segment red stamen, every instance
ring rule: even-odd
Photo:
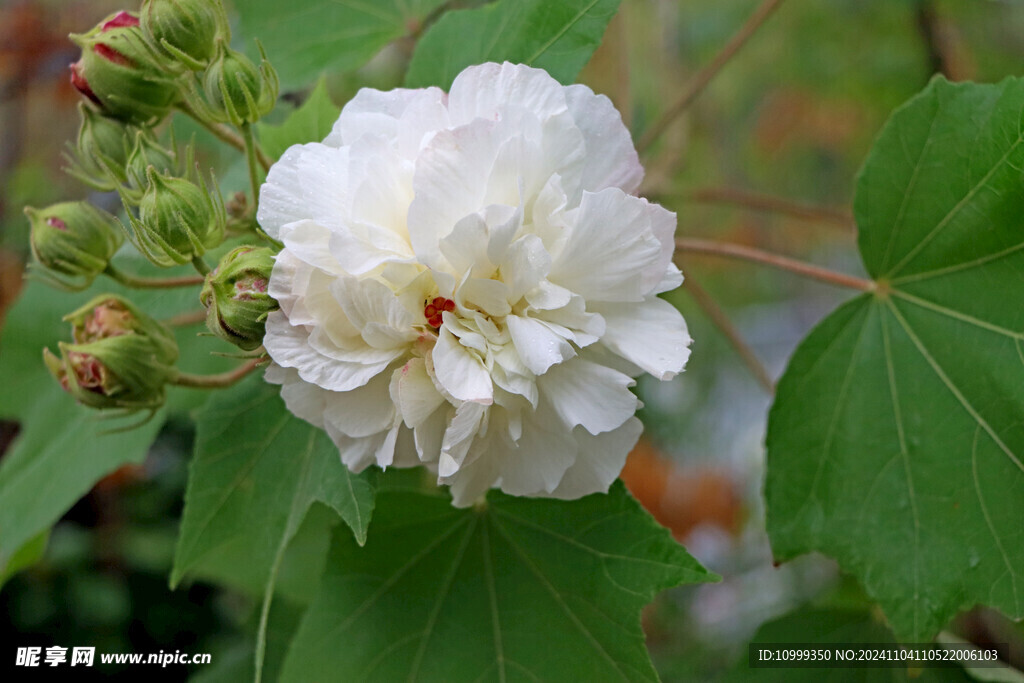
[[[436,297],[424,306],[424,314],[427,319],[427,323],[434,328],[440,327],[443,322],[443,312],[448,311],[453,311],[456,307],[454,301],[443,297]]]

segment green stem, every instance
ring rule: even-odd
[[[250,182],[253,196],[253,207],[254,213],[258,206],[261,182],[258,156],[259,152],[259,148],[256,142],[251,123],[245,122],[240,128],[244,142]]]
[[[197,255],[192,259],[192,263],[196,270],[202,275],[205,281],[205,277],[211,270],[208,264],[201,257]]]
[[[187,115],[217,138],[241,151],[246,151],[246,146],[244,139],[228,127],[208,121],[202,117],[186,103],[178,103],[178,109]],[[257,147],[256,152],[256,158],[264,170],[268,170],[273,162]]]
[[[109,263],[104,273],[118,282],[128,287],[140,289],[156,289],[171,288],[200,285],[204,282],[204,277],[189,276],[166,278],[148,278],[131,275],[116,268]]]
[[[721,70],[747,42],[757,30],[779,6],[783,0],[763,0],[743,25],[715,57],[712,61],[699,71],[687,86],[680,94],[679,98],[665,111],[663,115],[648,128],[637,144],[637,150],[641,155],[651,146],[677,117],[681,115]]]
[[[878,285],[873,281],[841,273],[774,253],[746,246],[696,238],[677,238],[675,242],[677,250],[682,252],[701,253],[741,259],[759,263],[831,284],[868,292],[872,292],[878,290]]]
[[[258,357],[230,371],[213,375],[198,375],[182,372],[171,382],[176,385],[195,388],[209,389],[226,388],[235,384],[257,368],[262,359]]]

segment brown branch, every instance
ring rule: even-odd
[[[214,375],[196,375],[188,373],[181,373],[171,382],[177,385],[195,388],[212,389],[230,387],[242,379],[257,368],[260,364],[264,362],[263,358],[255,358],[230,371]]]
[[[915,24],[926,50],[929,77],[934,74],[939,73],[950,79],[954,79],[952,61],[949,56],[949,48],[948,41],[941,28],[934,5],[930,0],[917,0],[914,4]]]
[[[839,209],[808,204],[770,195],[726,187],[710,187],[693,190],[685,196],[692,202],[701,203],[733,205],[757,211],[779,213],[796,219],[826,223],[850,230],[855,230],[855,224],[852,216],[849,212]]]
[[[172,327],[181,327],[195,325],[204,322],[208,313],[204,310],[188,312],[179,314],[163,320],[163,324]]]
[[[717,241],[693,238],[676,238],[676,250],[693,253],[703,253],[746,260],[759,263],[831,284],[864,291],[875,291],[877,287],[873,281],[837,272],[798,260],[750,247]]]
[[[639,153],[644,153],[675,119],[682,114],[727,63],[746,43],[757,30],[779,6],[783,0],[764,0],[748,18],[744,24],[715,57],[712,61],[699,71],[683,91],[680,96],[644,134],[636,145]]]
[[[743,361],[757,382],[770,394],[774,394],[775,389],[773,380],[750,346],[744,340],[737,329],[717,303],[693,278],[692,272],[688,270],[683,285],[698,306],[726,338]]]

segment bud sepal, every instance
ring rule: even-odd
[[[203,77],[203,94],[193,87],[189,95],[189,103],[199,116],[209,121],[220,123],[229,122],[237,128],[257,122],[274,108],[279,90],[279,82],[276,72],[270,64],[261,45],[259,47],[261,58],[258,66],[243,54],[231,49],[222,41],[218,41],[216,55]]]
[[[130,231],[129,238],[144,256],[158,266],[168,267],[192,261],[223,241],[226,223],[225,207],[215,180],[211,174],[212,192],[197,169],[195,174],[198,184],[188,179],[158,173],[152,166],[147,169],[147,188],[138,204],[138,219],[129,212]],[[127,206],[132,199],[122,190],[122,199]]]
[[[220,0],[144,0],[140,12],[140,18],[142,29],[152,45],[190,70],[197,71],[204,69],[215,55],[217,39],[230,40],[230,28],[226,12]]]
[[[172,333],[167,328],[142,312],[130,302],[115,295],[101,295],[64,318],[72,324],[73,343],[59,342],[60,357],[44,349],[44,360],[53,377],[82,404],[99,409],[154,410],[164,403],[167,385],[175,380],[179,373],[174,365],[178,357],[178,349]]]
[[[274,251],[264,247],[241,246],[226,254],[215,269],[208,274],[200,295],[200,301],[207,310],[206,326],[213,334],[246,351],[254,350],[262,344],[267,316],[270,312],[279,309],[279,304],[268,294],[268,285],[274,262]]]
[[[86,34],[71,34],[70,39],[83,50],[80,59],[71,65],[71,83],[105,115],[140,125],[152,125],[164,117],[181,97],[181,89],[176,79],[166,73],[160,64],[160,55],[150,46],[143,33],[137,16],[122,11],[106,19]]]
[[[30,247],[37,263],[48,271],[52,280],[62,288],[73,290],[85,289],[107,268],[111,259],[123,242],[123,236],[115,217],[85,201],[57,203],[41,210],[26,206],[24,210],[30,221]]]

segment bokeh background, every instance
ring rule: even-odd
[[[643,158],[648,173],[641,193],[679,213],[679,236],[710,238],[767,249],[853,274],[861,274],[850,207],[858,167],[888,114],[939,72],[954,80],[996,81],[1024,67],[1024,2],[1013,0],[788,0]],[[644,623],[656,665],[665,681],[749,679],[735,670],[757,628],[776,619],[810,618],[828,608],[870,609],[859,587],[826,558],[812,556],[774,567],[760,503],[765,419],[772,396],[706,311],[719,310],[775,380],[798,342],[848,292],[753,264],[688,253],[679,258],[689,285],[672,296],[688,320],[695,341],[688,371],[670,383],[642,382],[646,433],[623,474],[632,491],[706,566],[724,577],[721,583],[665,592],[645,613]],[[166,427],[144,464],[122,468],[99,483],[55,528],[43,562],[13,578],[0,592],[0,641],[6,645],[93,644],[108,652],[213,652],[215,664],[194,670],[145,671],[148,679],[222,681],[232,662],[250,656],[254,600],[201,582],[171,591],[167,586],[193,434],[187,421]],[[66,34],[85,30],[124,4],[107,0],[1,0],[0,22],[0,317],[19,291],[28,250],[23,206],[87,197],[104,206],[117,206],[116,197],[93,195],[62,171],[62,150],[77,132],[76,94],[69,84],[67,66],[78,57]],[[579,79],[612,98],[638,139],[759,4],[753,0],[624,0],[600,48]],[[326,74],[331,97],[341,105],[361,86],[399,86],[410,50],[399,42],[355,72]],[[951,629],[978,642],[1024,642],[1021,628],[988,611],[976,610],[961,617]],[[195,134],[203,162],[217,168],[225,193],[245,187],[244,166],[187,124],[176,123],[180,140]],[[284,117],[308,93],[286,92],[276,117]],[[0,454],[17,432],[17,424],[0,423]],[[138,680],[139,668],[111,673],[126,680]],[[236,41],[250,51],[253,37],[237,32]],[[247,0],[234,0],[234,11],[252,11]]]

